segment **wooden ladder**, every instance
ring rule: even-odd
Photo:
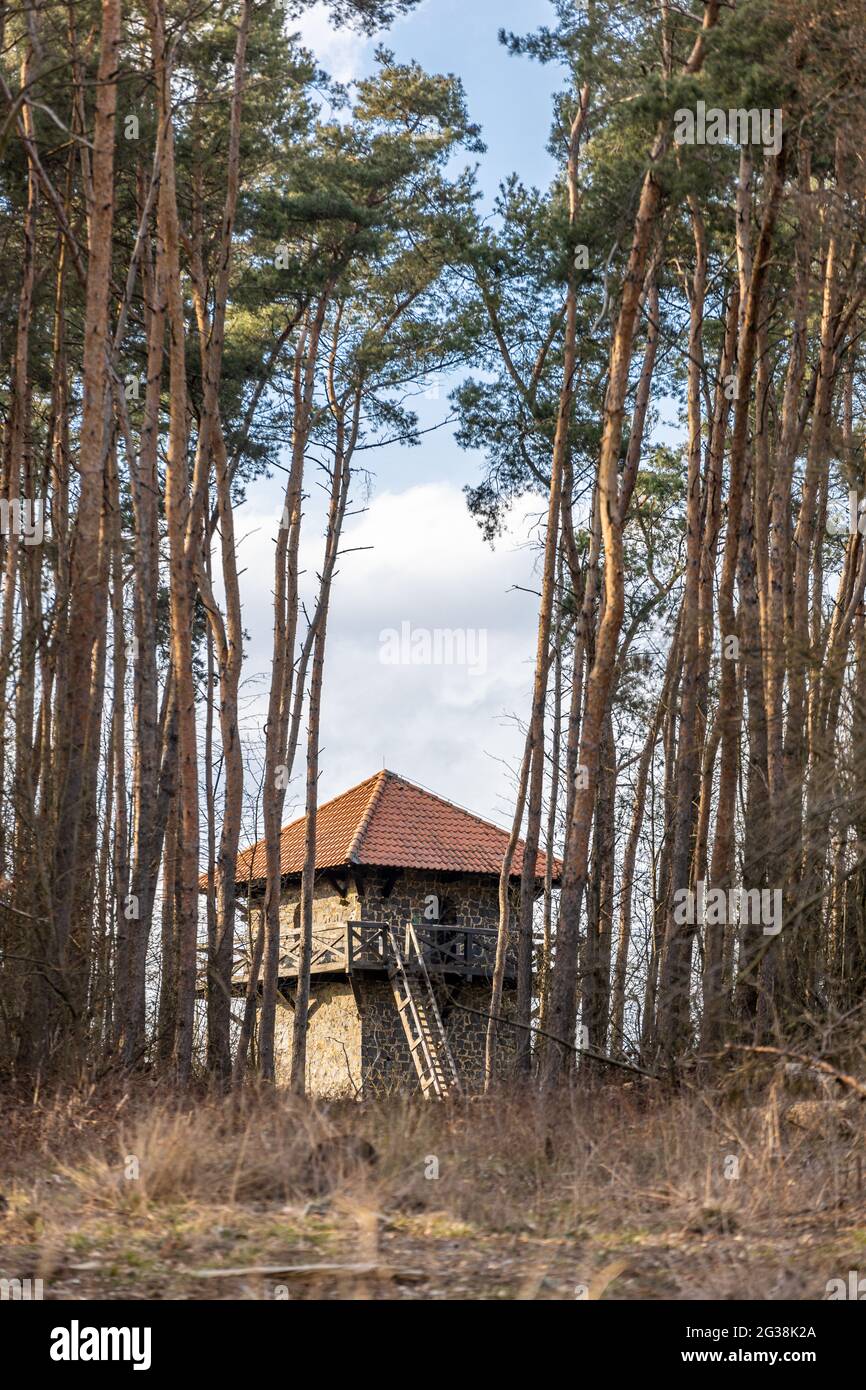
[[[405,941],[402,951],[394,928],[388,927],[391,960],[389,975],[397,1008],[424,1098],[441,1098],[460,1093],[461,1089],[458,1073],[447,1039],[423,955],[413,926],[409,923],[405,930]]]

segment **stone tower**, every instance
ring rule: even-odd
[[[411,940],[419,955],[414,964],[428,983],[461,1087],[471,1092],[482,1082],[486,1026],[498,925],[498,881],[508,833],[385,769],[318,808],[310,1014],[307,1050],[307,1094],[324,1097],[381,1093],[400,1088],[427,1088],[419,1058],[430,1050],[416,1039],[399,1006],[412,987],[395,980],[395,954],[403,956]],[[276,1036],[278,1082],[288,1081],[300,931],[300,876],[303,862],[305,818],[301,816],[281,833],[281,896],[280,991]],[[248,897],[250,940],[256,935],[263,907],[266,844],[263,840],[241,852],[238,861],[238,895]],[[506,969],[502,1017],[514,1015],[515,956],[512,944]],[[498,1050],[500,1069],[506,1070],[515,1047],[515,1029],[502,1026]],[[235,960],[235,988],[243,991],[250,956],[248,948]],[[522,865],[522,843],[512,865],[512,904],[514,910]],[[544,859],[540,854],[536,866],[538,892],[543,885]],[[561,866],[554,864],[555,882]]]

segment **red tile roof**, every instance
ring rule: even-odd
[[[336,868],[355,864],[498,875],[509,836],[508,832],[385,769],[317,809],[316,869]],[[281,874],[300,874],[303,865],[305,818],[300,816],[281,831]],[[239,882],[262,879],[267,871],[264,840],[240,852],[236,868]],[[516,849],[512,867],[512,877],[522,873],[523,841]],[[537,855],[536,874],[540,879],[545,873],[545,856]],[[562,864],[554,859],[554,877],[558,881]]]

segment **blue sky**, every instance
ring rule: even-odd
[[[547,183],[553,171],[553,163],[545,148],[550,122],[550,97],[556,89],[558,68],[510,57],[496,39],[500,28],[525,33],[550,22],[554,11],[547,0],[423,0],[411,14],[398,20],[390,30],[376,40],[367,40],[347,30],[333,30],[323,5],[317,5],[295,26],[329,72],[340,80],[366,75],[373,67],[373,53],[379,41],[394,52],[400,61],[416,60],[429,71],[453,72],[463,79],[471,118],[481,124],[487,151],[480,164],[479,182],[489,204],[501,179],[516,168],[527,182]]]
[[[478,479],[481,459],[458,448],[447,425],[412,449],[396,446],[363,457],[375,474],[369,497],[356,488],[354,506],[367,509],[347,523],[344,558],[332,592],[323,708],[320,797],[323,801],[386,766],[485,816],[507,823],[511,813],[512,768],[519,762],[522,738],[516,719],[525,717],[531,685],[536,615],[535,584],[538,526],[544,499],[532,498],[516,508],[511,532],[492,550],[467,512],[462,488]],[[526,32],[549,20],[552,10],[545,0],[426,0],[380,39],[402,60],[413,58],[429,71],[456,72],[464,81],[470,117],[481,125],[487,153],[479,157],[479,185],[489,209],[500,181],[515,169],[525,182],[546,186],[554,171],[546,150],[552,98],[560,76],[555,69],[510,57],[496,39],[500,26]],[[255,485],[237,519],[247,644],[245,732],[252,765],[261,740],[270,665],[273,538],[282,506],[283,475]],[[484,663],[391,665],[382,661],[383,633],[402,630],[407,622],[413,631],[467,630],[474,653],[483,640]],[[323,7],[317,7],[296,25],[324,68],[345,82],[371,70],[376,42],[331,27]],[[447,416],[451,380],[417,402],[422,428]],[[301,560],[311,576],[318,566],[322,542],[317,515],[310,513]],[[286,820],[297,811],[303,787],[303,758],[300,754],[286,804]],[[246,832],[261,830],[249,819]]]
[[[526,184],[547,187],[556,169],[547,148],[553,96],[561,78],[562,69],[510,56],[497,38],[500,28],[527,33],[552,20],[552,6],[545,0],[424,0],[417,8],[374,41],[331,26],[325,5],[317,5],[297,27],[326,70],[342,81],[365,75],[374,68],[373,53],[380,42],[393,51],[399,61],[417,60],[427,71],[457,73],[464,85],[470,118],[481,126],[487,153],[470,161],[476,167],[482,210],[490,212],[501,181],[516,170]],[[392,448],[377,453],[376,469],[379,486],[404,487],[411,479],[448,479],[461,485],[475,476],[478,464],[454,442],[452,430],[444,428],[418,449]],[[447,394],[458,378],[430,385],[431,398],[420,396],[416,407],[422,429],[434,426],[447,415]]]

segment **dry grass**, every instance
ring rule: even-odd
[[[442,1106],[408,1099],[317,1107],[282,1096],[247,1096],[238,1102],[201,1098],[181,1104],[144,1092],[75,1092],[61,1102],[6,1100],[0,1115],[0,1277],[42,1277],[47,1298],[359,1297],[428,1298],[823,1298],[827,1282],[866,1265],[866,1187],[862,1162],[866,1109],[815,1101],[807,1123],[798,1123],[791,1104],[805,1104],[776,1085],[728,1097],[718,1087],[683,1094],[615,1085],[543,1101],[531,1092]]]

